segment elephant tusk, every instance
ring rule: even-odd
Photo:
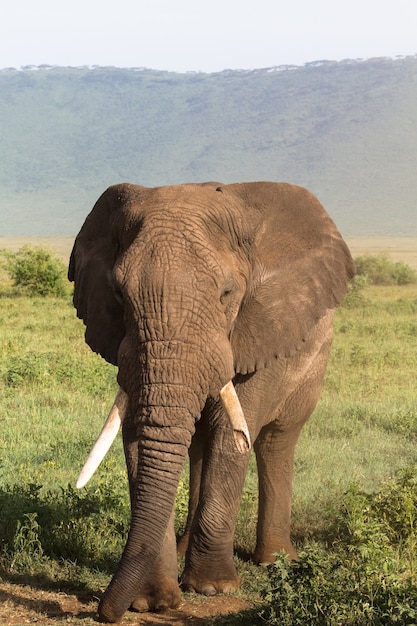
[[[250,436],[248,428],[241,405],[232,381],[230,381],[220,390],[220,398],[232,425],[235,442],[238,449],[242,454],[250,450],[251,444]]]
[[[117,435],[121,424],[125,417],[128,405],[128,395],[120,388],[117,394],[112,407],[104,425],[81,471],[76,483],[76,488],[79,489],[86,485],[93,475],[108,451]]]

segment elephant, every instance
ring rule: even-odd
[[[228,592],[240,586],[233,558],[234,529],[252,446],[256,457],[259,487],[259,499],[254,562],[271,562],[278,551],[285,551],[293,560],[297,557],[290,535],[294,451],[300,431],[316,406],[321,391],[332,340],[334,311],[344,296],[355,269],[348,247],[319,200],[304,188],[287,183],[259,182],[226,184],[205,182],[151,188],[127,183],[110,186],[97,201],[76,237],[69,264],[68,278],[74,282],[74,307],[85,325],[85,340],[92,350],[117,367],[118,393],[108,420],[113,434],[100,436],[107,450],[121,423],[130,494],[131,518],[127,542],[116,571],[98,605],[99,620],[114,623],[130,608],[142,611],[177,607],[181,599],[177,568],[177,549],[173,518],[177,487],[188,455],[190,470],[189,509],[185,532],[177,548],[185,556],[181,582],[183,588],[207,595]],[[100,461],[95,445],[87,474],[80,482],[84,484]]]

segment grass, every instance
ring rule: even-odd
[[[77,492],[72,486],[116,393],[115,369],[90,351],[83,341],[83,324],[77,319],[69,299],[14,296],[6,284],[0,293],[0,403],[2,418],[0,437],[0,576],[7,581],[43,580],[43,588],[95,590],[106,583],[123,548],[129,516],[127,486],[120,437],[87,489]],[[397,287],[365,287],[358,302],[337,310],[334,345],[320,403],[301,435],[295,462],[293,521],[295,543],[317,575],[329,565],[328,558],[351,559],[360,572],[360,546],[369,545],[382,552],[382,558],[395,559],[405,579],[415,581],[417,562],[404,554],[414,544],[388,538],[381,547],[379,539],[387,530],[381,526],[388,500],[378,506],[368,498],[380,498],[400,471],[417,465],[417,402],[415,390],[417,317],[417,285]],[[256,518],[256,477],[253,461],[246,484],[236,535],[236,560],[242,580],[241,596],[255,603],[266,593],[264,602],[273,606],[274,596],[270,586],[277,576],[291,576],[285,564],[272,573],[249,564],[247,557],[253,547]],[[187,479],[185,475],[178,494],[177,528],[185,520]],[[358,529],[370,529],[362,544],[357,538]],[[396,507],[402,511],[406,495],[405,486]],[[410,535],[415,537],[417,523],[414,518]],[[413,498],[412,480],[407,488]],[[242,614],[235,623],[244,623]],[[363,510],[370,511],[365,520]]]
[[[338,310],[335,323],[335,337],[324,388],[315,414],[303,429],[297,449],[294,494],[294,523],[299,537],[314,536],[315,529],[323,534],[323,512],[354,482],[369,490],[375,490],[383,479],[394,474],[399,468],[417,462],[416,445],[410,445],[410,440],[417,439],[417,400],[415,392],[415,373],[417,366],[416,334],[417,290],[416,285],[408,287],[367,288],[363,305],[353,308],[342,308]]]
[[[4,417],[0,440],[0,447],[3,451],[0,473],[1,481],[24,482],[41,480],[47,487],[73,480],[69,470],[76,472],[76,463],[80,462],[92,439],[94,429],[99,429],[104,413],[111,404],[110,399],[116,388],[113,368],[91,353],[83,343],[83,324],[76,320],[69,299],[9,297],[0,298],[0,322],[1,326],[0,343],[2,358],[0,369],[0,395]],[[79,450],[74,459],[75,447]],[[51,463],[55,464],[52,473]]]

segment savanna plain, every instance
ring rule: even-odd
[[[122,623],[147,624],[264,624],[288,626],[293,624],[354,625],[417,624],[417,280],[400,284],[376,284],[362,277],[356,281],[336,315],[334,343],[320,403],[302,433],[296,452],[293,506],[293,535],[301,559],[292,567],[282,556],[270,567],[256,567],[249,560],[255,537],[257,486],[254,458],[248,474],[236,531],[236,561],[242,582],[239,593],[207,599],[186,593],[178,610],[160,614],[126,613]],[[74,483],[116,394],[115,370],[85,346],[83,323],[77,319],[71,301],[71,287],[64,295],[39,297],[15,289],[3,271],[0,277],[0,623],[16,626],[31,623],[55,626],[62,624],[95,625],[97,600],[109,581],[124,544],[130,518],[126,475],[120,436],[89,485],[77,492]],[[417,271],[417,238],[348,238],[353,257],[386,253],[385,261],[400,262]],[[57,238],[37,240],[0,238],[0,248],[15,252],[28,243],[45,246],[66,263],[73,239]],[[186,518],[188,478],[185,471],[177,495],[176,526],[179,534]]]

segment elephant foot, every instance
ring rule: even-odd
[[[137,612],[158,611],[163,611],[172,608],[177,608],[181,601],[181,593],[177,581],[170,578],[161,578],[156,585],[147,583],[142,591],[136,597],[131,606],[131,609]]]
[[[183,588],[187,591],[195,592],[207,596],[212,596],[223,593],[229,593],[238,589],[240,585],[240,579],[236,572],[229,577],[219,578],[214,578],[212,569],[205,577],[200,571],[197,576],[196,574],[184,572],[181,580]]]
[[[253,557],[254,563],[258,564],[275,562],[277,553],[283,552],[287,554],[290,560],[297,560],[298,556],[290,540],[286,541],[280,541],[270,542],[261,545],[257,545]]]

